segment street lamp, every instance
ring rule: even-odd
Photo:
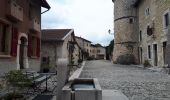
[[[113,34],[109,28],[108,32],[110,35],[114,35],[114,32]]]

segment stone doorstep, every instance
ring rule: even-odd
[[[129,100],[121,91],[117,90],[102,90],[102,100]]]

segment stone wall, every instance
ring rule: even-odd
[[[115,43],[113,53],[113,62],[118,63],[117,60],[120,56],[124,55],[129,54],[133,55],[135,58],[135,63],[138,63],[138,59],[137,44],[138,37],[137,34],[137,20],[136,7],[135,9],[132,5],[135,0],[115,0],[114,3],[114,31]],[[127,57],[126,59],[128,59]],[[130,22],[131,21],[133,22]]]
[[[143,51],[143,56],[142,54],[143,60],[141,63],[142,63],[146,60],[149,60],[152,66],[164,66],[164,59],[165,61],[163,54],[163,42],[167,42],[167,33],[168,33],[166,29],[164,29],[163,24],[163,16],[166,11],[168,11],[170,3],[168,0],[143,0],[143,2],[141,2],[138,8],[139,27],[139,31],[142,31],[142,41],[139,42],[139,47],[142,47]],[[158,65],[153,64],[155,63],[155,61],[154,50],[153,45],[155,44],[157,45]],[[147,28],[148,26],[153,27],[153,34],[150,36],[147,35]],[[152,46],[151,47],[151,58],[148,57],[148,45]],[[149,8],[149,15],[146,15],[146,9]]]

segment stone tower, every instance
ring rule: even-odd
[[[112,0],[114,4],[114,33],[115,41],[113,53],[113,62],[123,64],[127,64],[138,63],[138,45],[137,47],[138,38],[137,15],[136,8],[133,6],[134,4],[137,0]]]

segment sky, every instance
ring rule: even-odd
[[[99,43],[103,45],[103,46],[107,46],[113,38],[114,36],[108,33],[108,29],[113,30],[113,5],[112,0],[47,0],[51,8],[49,11],[43,14],[42,15],[42,29],[74,29],[74,32],[76,36],[79,36],[84,38],[90,41],[94,44]]]

